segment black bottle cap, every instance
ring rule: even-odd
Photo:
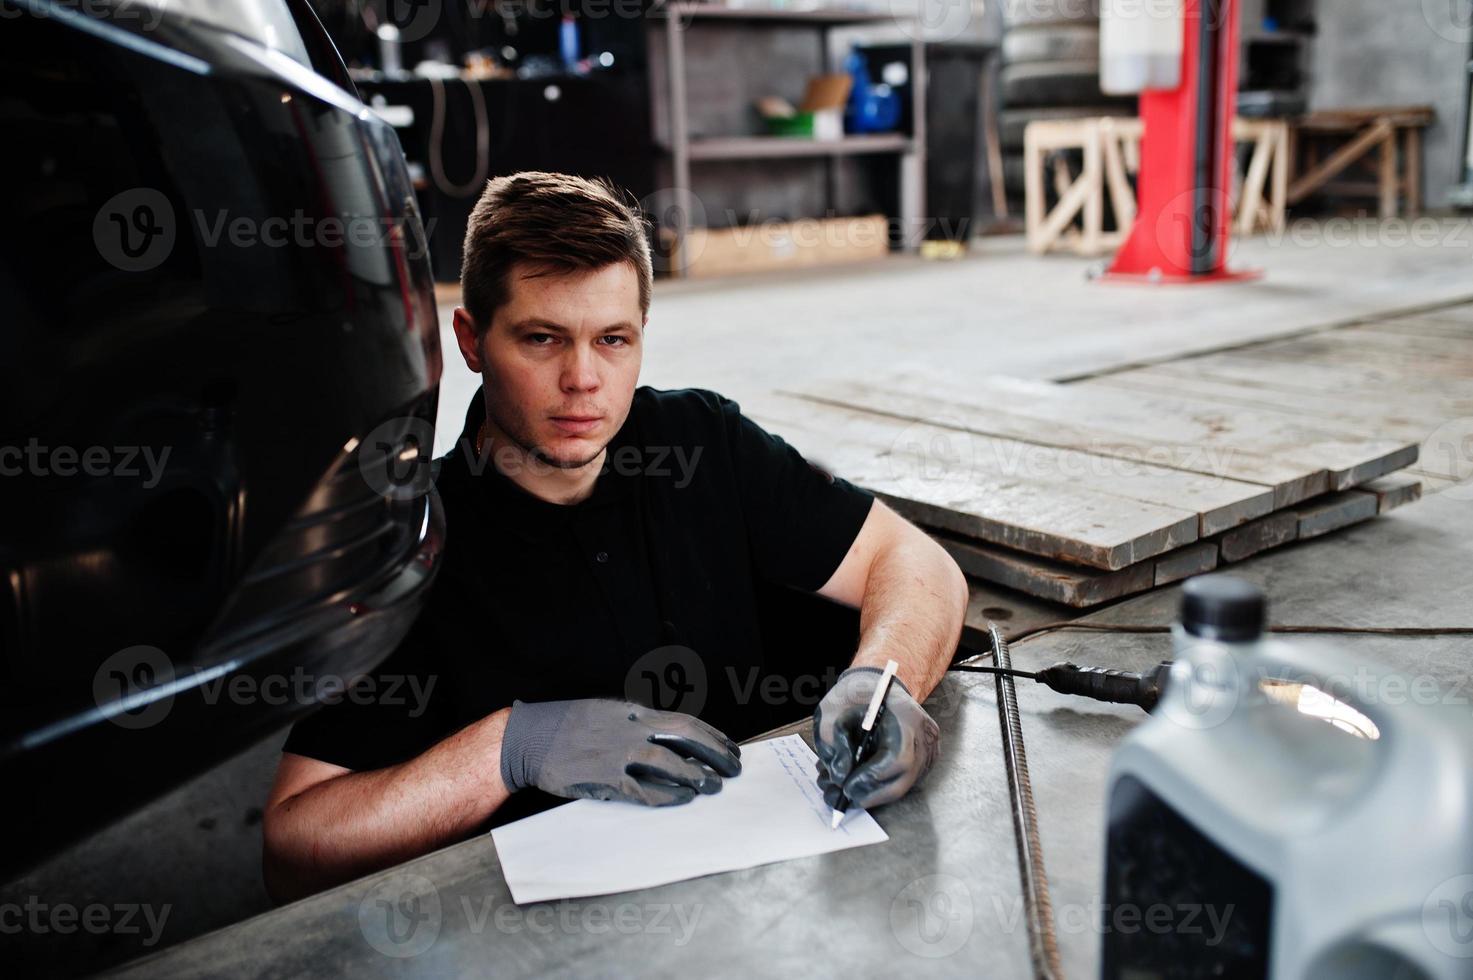
[[[1243,580],[1223,573],[1190,578],[1183,586],[1180,619],[1182,625],[1189,634],[1203,638],[1230,642],[1251,641],[1261,636],[1266,618],[1266,601],[1261,589]]]

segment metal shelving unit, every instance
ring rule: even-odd
[[[780,29],[800,28],[821,31],[825,73],[835,71],[829,54],[828,33],[831,28],[896,22],[892,14],[830,7],[800,8],[748,8],[682,0],[653,7],[651,21],[662,24],[666,40],[668,101],[670,112],[670,137],[666,152],[671,156],[673,189],[680,200],[692,193],[692,164],[699,162],[811,157],[831,160],[842,156],[895,154],[899,169],[899,217],[908,242],[920,223],[925,191],[925,53],[918,29],[911,32],[911,134],[848,135],[832,140],[776,136],[738,136],[692,140],[690,136],[686,77],[685,32],[703,22],[736,22]],[[683,207],[674,214],[675,249],[680,249],[690,229]],[[677,263],[671,274],[683,278],[686,269]],[[829,197],[834,195],[830,176]]]

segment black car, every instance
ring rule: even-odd
[[[0,171],[7,202],[0,271],[0,779],[5,791],[0,872],[17,871],[282,726],[378,663],[409,629],[436,572],[445,527],[428,468],[441,367],[436,308],[424,234],[397,136],[361,104],[340,59],[305,0],[174,0],[162,5],[128,0],[0,0]]]

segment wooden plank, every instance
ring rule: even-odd
[[[1387,121],[1381,120],[1362,132],[1294,182],[1288,190],[1288,204],[1297,204],[1385,139],[1394,137],[1394,129]]]
[[[1416,377],[1405,365],[1384,357],[1361,363],[1292,362],[1279,358],[1259,358],[1242,351],[1233,351],[1153,365],[1151,370],[1178,374],[1186,378],[1205,376],[1270,389],[1316,393],[1333,391],[1371,397],[1392,397],[1408,392],[1428,394],[1446,398],[1473,398],[1473,378]]]
[[[1333,489],[1343,489],[1409,465],[1416,457],[1417,446],[1392,440],[1379,440],[1308,426],[1292,414],[1232,408],[1182,396],[1150,395],[1107,390],[1084,383],[1065,385],[996,377],[980,379],[964,391],[936,393],[934,382],[915,374],[896,372],[863,384],[840,381],[808,386],[806,396],[912,418],[960,417],[968,430],[1058,444],[1087,445],[1090,452],[1143,458],[1169,466],[1273,487],[1273,510]]]
[[[1079,609],[1147,590],[1154,585],[1154,564],[1148,561],[1138,563],[1123,570],[1107,571],[1080,567],[964,540],[932,530],[933,536],[952,556],[966,574]]]
[[[1433,310],[1427,310],[1417,314],[1417,319],[1425,319],[1443,322],[1464,324],[1473,323],[1473,303],[1464,303]]]
[[[1338,428],[1364,431],[1367,435],[1416,442],[1447,419],[1473,413],[1473,399],[1448,399],[1411,393],[1373,397],[1334,390],[1311,392],[1264,388],[1248,384],[1239,379],[1218,379],[1206,374],[1192,377],[1189,383],[1194,396],[1230,405],[1292,413],[1328,422]],[[1182,373],[1150,367],[1103,376],[1080,383],[1169,394],[1183,389]]]
[[[1473,345],[1473,318],[1461,322],[1454,320],[1438,319],[1430,315],[1379,321],[1359,325],[1361,329],[1398,334],[1413,334],[1423,336],[1464,339]]]
[[[760,402],[747,401],[744,412],[822,466],[878,494],[909,519],[1033,554],[1109,569],[1119,569],[1198,539],[1198,514],[1181,507],[1145,502],[1099,491],[1087,484],[1090,468],[1101,463],[1083,454],[1003,440],[775,395]],[[1143,472],[1139,479],[1144,485],[1163,474]]]
[[[1379,478],[1362,485],[1358,490],[1375,494],[1378,502],[1377,514],[1385,513],[1393,509],[1420,500],[1422,495],[1422,482],[1420,478],[1399,473]]]
[[[1297,538],[1299,518],[1292,510],[1285,510],[1267,516],[1225,533],[1217,539],[1220,560],[1225,563],[1237,562],[1258,553],[1292,541]]]
[[[1326,495],[1321,498],[1297,505],[1292,509],[1299,519],[1297,540],[1307,540],[1375,516],[1378,510],[1378,502],[1376,494],[1350,490]]]
[[[1338,346],[1440,359],[1451,359],[1462,362],[1473,359],[1473,334],[1464,337],[1427,335],[1410,333],[1393,333],[1367,325],[1357,325],[1324,332],[1288,341],[1275,341],[1263,346],[1269,350],[1281,349],[1285,345],[1301,346],[1306,341],[1327,343]]]
[[[1212,541],[1200,541],[1155,559],[1153,582],[1154,586],[1161,586],[1185,579],[1194,575],[1209,573],[1219,565],[1219,545]]]
[[[1398,140],[1395,129],[1388,127],[1381,142],[1378,164],[1379,204],[1379,217],[1384,220],[1396,217],[1399,193],[1398,169],[1399,165]]]
[[[1411,393],[1378,397],[1324,394],[1256,388],[1237,382],[1198,377],[1190,381],[1201,396],[1225,403],[1277,408],[1319,418],[1341,426],[1358,425],[1371,436],[1418,442],[1417,467],[1450,481],[1473,474],[1473,453],[1463,439],[1473,436],[1473,399],[1418,398]],[[1104,377],[1087,382],[1130,390],[1173,391],[1182,385],[1181,377],[1171,372],[1150,368]],[[1402,402],[1415,402],[1420,411],[1412,412]]]
[[[1096,605],[1214,570],[1220,564],[1232,563],[1297,540],[1315,537],[1374,517],[1379,511],[1380,496],[1372,485],[1367,489],[1331,494],[1267,516],[1203,541],[1199,541],[1148,561],[1115,572],[1088,569],[971,542],[940,531],[929,530],[969,576],[1076,608]],[[1392,507],[1416,498],[1395,490],[1386,496]],[[1416,483],[1397,477],[1397,484]]]
[[[1368,331],[1359,338],[1339,340],[1321,335],[1271,342],[1236,352],[1234,356],[1250,358],[1258,361],[1287,360],[1297,364],[1305,362],[1333,365],[1361,365],[1395,370],[1404,375],[1426,375],[1430,377],[1445,377],[1465,381],[1473,378],[1473,356],[1462,354],[1440,354],[1423,349],[1415,343],[1397,343],[1397,339]]]
[[[1417,217],[1423,209],[1422,164],[1422,130],[1416,127],[1408,127],[1403,133],[1405,143],[1404,182],[1408,216]]]
[[[908,421],[922,421],[966,432],[1070,450],[1118,461],[1126,467],[1102,466],[1097,476],[1105,476],[1112,468],[1127,473],[1136,467],[1163,480],[1157,487],[1124,489],[1112,484],[1109,489],[1120,493],[1143,492],[1153,502],[1176,502],[1196,510],[1200,517],[1199,534],[1211,534],[1273,510],[1279,495],[1310,495],[1324,491],[1328,479],[1298,467],[1253,454],[1215,452],[1196,443],[1173,443],[1161,438],[1146,439],[1057,419],[1040,419],[987,404],[953,400],[919,390],[919,385],[907,378],[902,389],[882,384],[857,384],[839,381],[810,385],[799,396],[818,403],[854,407]],[[1166,480],[1162,469],[1199,477],[1195,480]],[[1172,495],[1162,501],[1161,492]]]

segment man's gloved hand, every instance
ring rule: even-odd
[[[814,728],[819,786],[829,807],[836,805],[841,786],[852,804],[865,809],[899,799],[926,775],[938,754],[940,728],[897,678],[893,681],[885,700],[872,753],[855,769],[853,754],[863,735],[861,724],[882,671],[874,667],[858,667],[845,670],[814,712]]]
[[[534,786],[554,795],[570,798],[616,799],[658,806],[686,803],[698,793],[711,794],[721,790],[721,777],[740,774],[739,747],[719,731],[692,716],[647,708],[632,702],[607,698],[533,703],[515,701],[502,739],[500,769],[504,783],[512,791]]]

